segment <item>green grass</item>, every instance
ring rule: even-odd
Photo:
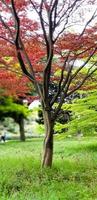
[[[4,144],[0,144],[0,200],[73,200],[97,200],[97,138],[87,138],[79,141],[75,139],[69,140],[65,139],[65,140],[55,139],[54,158],[53,165],[52,169],[41,169],[42,146],[42,142],[43,143],[42,139],[35,139],[28,141],[24,143],[20,142],[13,142],[11,141]]]

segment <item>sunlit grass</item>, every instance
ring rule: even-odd
[[[52,169],[41,169],[42,145],[43,142],[42,139],[35,139],[28,141],[24,143],[18,142],[8,142],[4,144],[0,144],[0,200],[73,200],[71,199],[78,200],[97,200],[97,138],[86,138],[79,141],[75,139],[71,140],[55,140],[54,156],[54,160]]]

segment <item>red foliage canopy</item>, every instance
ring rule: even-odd
[[[29,81],[28,80],[26,77],[16,76],[16,74],[5,70],[0,70],[0,95],[5,96],[10,96],[15,99],[17,99],[21,97],[23,98],[23,97],[25,98],[28,91],[29,94],[30,88],[28,86]]]
[[[70,25],[69,22],[70,15],[73,16],[72,14],[79,8],[84,1],[79,1],[75,0],[69,1],[64,2],[55,0],[51,1],[50,0],[42,1],[14,0],[7,0],[3,1],[0,1],[1,14],[0,17],[0,64],[1,68],[5,67],[14,71],[17,70],[19,71],[19,66],[23,66],[22,70],[26,75],[34,84],[38,90],[39,95],[41,96],[45,95],[44,99],[48,99],[49,92],[49,84],[57,80],[58,84],[58,90],[56,94],[54,99],[56,99],[59,93],[66,93],[69,91],[68,95],[71,93],[72,83],[78,76],[77,75],[85,65],[82,64],[76,71],[75,74],[72,75],[74,67],[76,60],[85,58],[86,65],[90,61],[94,54],[95,56],[97,51],[96,45],[97,37],[96,29],[97,31],[97,25],[87,28],[89,24],[95,16],[95,11],[89,21],[86,24],[82,32],[83,33],[72,33],[67,27]],[[86,0],[85,4],[92,4],[96,2],[93,0],[92,1]],[[36,11],[39,17],[33,17]],[[22,63],[21,65],[18,55],[22,58]],[[77,85],[74,86],[75,90],[79,87],[77,81]],[[54,73],[59,69],[60,69],[59,78],[58,73]],[[29,18],[29,14],[32,10],[32,16]],[[89,72],[91,72],[91,69],[96,70],[90,66]],[[41,83],[42,90],[39,88]],[[64,86],[66,86],[66,91],[64,90]],[[73,21],[70,19],[71,25]],[[85,79],[82,75],[83,81]],[[53,105],[54,101],[53,99],[52,104]]]

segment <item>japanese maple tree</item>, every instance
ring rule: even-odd
[[[14,67],[14,63],[18,63],[24,73],[34,85],[38,94],[39,95],[42,107],[44,119],[45,131],[44,151],[43,160],[43,166],[52,166],[53,146],[53,142],[54,124],[65,98],[73,93],[81,87],[84,83],[97,69],[96,65],[97,61],[91,62],[92,57],[96,54],[97,50],[97,46],[96,42],[97,38],[96,29],[97,31],[97,25],[93,26],[94,25],[90,23],[96,18],[96,8],[94,11],[86,22],[80,21],[81,15],[81,11],[88,5],[96,4],[97,2],[93,0],[89,1],[89,0],[84,1],[82,0],[41,0],[37,1],[31,0],[0,0],[0,38],[1,60],[2,66],[6,65],[5,57],[8,56],[11,58],[9,64]],[[83,30],[73,33],[72,33],[70,28],[74,26],[77,23],[81,23],[83,26]],[[53,82],[57,81],[57,89],[50,99],[50,86]],[[72,85],[88,62],[91,64],[86,68],[86,73],[77,80],[72,88]],[[79,62],[79,66],[75,69],[75,61],[85,58],[83,63]],[[60,95],[60,100],[55,107],[55,103]],[[57,74],[57,69],[61,70],[59,74]],[[4,52],[4,48],[8,49]],[[88,26],[91,25],[91,28]]]

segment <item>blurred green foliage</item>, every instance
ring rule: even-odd
[[[64,128],[68,128],[66,129],[69,134],[73,134],[75,135],[79,133],[82,133],[84,135],[90,135],[97,134],[97,90],[95,90],[87,93],[86,94],[87,96],[81,99],[74,100],[71,104],[64,104],[62,108],[68,110],[72,111],[72,113],[71,120],[67,123],[69,124],[64,124]],[[62,126],[61,124],[60,127]]]
[[[28,116],[29,112],[28,108],[23,105],[16,103],[11,99],[13,98],[5,97],[7,98],[3,97],[0,97],[0,119],[2,119],[2,117],[12,117],[16,115],[19,116],[17,115],[21,115],[25,118]]]

